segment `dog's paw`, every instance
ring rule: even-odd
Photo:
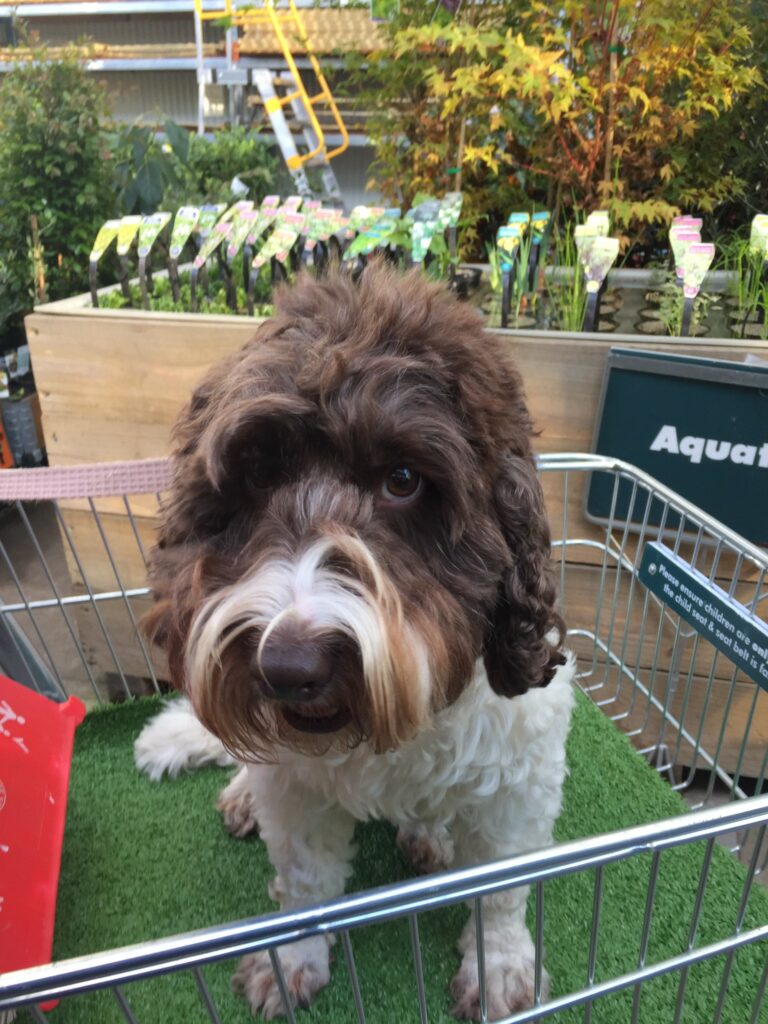
[[[165,773],[173,778],[183,771],[187,771],[209,763],[215,763],[223,766],[232,765],[234,761],[224,748],[220,741],[203,726],[196,717],[188,700],[183,698],[169,702],[163,710],[146,724],[134,744],[134,756],[137,767],[153,781],[159,781]]]
[[[492,1021],[499,1020],[519,1011],[533,1006],[535,993],[533,958],[526,953],[520,954],[513,950],[505,954],[494,954],[486,959],[486,992],[487,1020]],[[480,994],[476,959],[472,956],[465,958],[451,985],[451,993],[455,1001],[452,1011],[454,1016],[461,1019],[480,1020]],[[549,979],[545,970],[542,976],[542,1002],[547,1001],[549,990]]]
[[[444,870],[450,866],[454,857],[454,844],[449,832],[443,825],[431,828],[421,824],[401,826],[398,830],[396,841],[398,847],[418,872],[426,874]]]
[[[316,994],[328,984],[330,976],[328,942],[322,935],[278,949],[278,953],[292,1007],[308,1007]],[[285,1008],[268,952],[262,951],[242,957],[233,978],[233,990],[244,995],[253,1013],[261,1011],[266,1020],[285,1015]]]
[[[222,790],[218,798],[217,807],[221,813],[225,826],[232,835],[238,838],[244,837],[259,829],[259,824],[256,814],[255,802],[248,774],[247,768],[243,767],[234,777],[230,783]]]

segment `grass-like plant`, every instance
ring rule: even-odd
[[[682,332],[682,324],[684,312],[685,300],[682,286],[673,275],[669,275],[661,290],[662,295],[659,307],[659,318],[665,325],[667,334],[674,337],[679,337]],[[691,334],[695,333],[695,328],[706,320],[713,297],[701,290],[694,301],[691,323]]]
[[[553,234],[554,240],[555,264],[550,273],[545,277],[547,297],[559,330],[577,332],[583,329],[587,303],[586,281],[580,262],[574,234],[574,224],[570,223],[563,229],[557,229]]]
[[[721,266],[733,274],[733,285],[730,293],[737,299],[739,316],[737,333],[743,336],[744,327],[746,323],[762,310],[764,318],[766,310],[764,274],[765,258],[763,253],[755,250],[748,239],[735,235],[718,241],[718,248],[722,255]]]

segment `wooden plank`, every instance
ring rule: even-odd
[[[115,317],[107,321],[95,316],[34,314],[26,321],[34,372],[40,395],[48,456],[52,465],[162,456],[169,451],[171,427],[184,403],[209,366],[253,337],[256,325],[246,318],[233,318],[226,331],[201,322],[189,323],[179,317],[159,321],[152,317]]]

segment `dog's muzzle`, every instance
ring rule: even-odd
[[[283,717],[294,728],[302,732],[329,733],[339,730],[349,723],[350,714],[344,705],[339,678],[339,666],[343,659],[343,642],[331,643],[327,638],[285,637],[275,630],[251,658],[251,669],[255,683],[266,698],[280,704]]]

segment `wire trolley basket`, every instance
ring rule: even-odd
[[[49,1019],[38,1004],[105,988],[127,1022],[143,1020],[131,1005],[132,983],[172,972],[190,972],[200,997],[200,1020],[225,1021],[206,977],[206,965],[267,949],[289,1021],[302,1018],[290,1007],[277,947],[319,934],[336,934],[347,975],[350,1018],[363,1022],[370,1013],[353,948],[360,929],[374,929],[395,918],[406,922],[411,945],[397,973],[412,993],[414,1022],[438,1019],[425,987],[423,916],[453,903],[474,902],[478,934],[481,1011],[485,1008],[482,899],[503,889],[530,886],[529,916],[536,954],[536,1004],[505,1019],[509,1021],[642,1021],[646,997],[659,978],[675,984],[668,1016],[653,1020],[749,1024],[768,1021],[768,919],[756,921],[747,911],[766,879],[768,806],[768,629],[768,554],[643,472],[621,461],[594,455],[558,454],[539,458],[553,538],[553,554],[570,648],[577,654],[580,689],[632,742],[636,750],[689,805],[684,813],[484,864],[402,882],[301,910],[284,911],[0,975],[0,1013],[15,1009],[38,1021]],[[58,701],[73,693],[93,704],[119,701],[164,690],[168,672],[161,656],[143,639],[138,623],[152,601],[146,585],[146,559],[170,468],[166,460],[0,473],[0,671]],[[544,943],[552,886],[574,878],[588,879],[592,912],[580,923],[585,952],[583,977],[565,992],[554,976],[551,997],[543,996]],[[659,958],[654,943],[656,899],[667,859],[684,846],[700,850],[681,944]],[[600,927],[612,871],[631,861],[643,862],[643,885],[634,893],[635,912],[627,915],[632,961],[612,970]],[[701,938],[703,908],[720,897],[710,884],[711,863],[724,844],[743,866],[727,931]],[[728,995],[740,954],[763,951],[743,1019],[729,1018]],[[696,1001],[695,970],[705,961],[718,963],[718,980],[712,1001],[703,1010]],[[628,998],[621,1018],[599,1014],[619,992]],[[587,496],[600,492],[601,514],[586,513]],[[156,1020],[171,1020],[159,1008]]]

